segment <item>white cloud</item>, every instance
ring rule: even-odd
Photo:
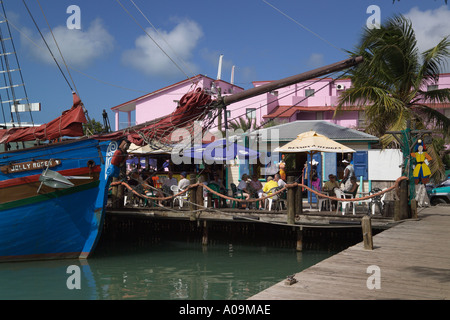
[[[417,7],[413,8],[404,16],[410,19],[416,35],[418,48],[421,53],[435,46],[445,37],[450,35],[450,11],[448,7],[444,5],[437,9],[433,10],[420,11]]]
[[[122,61],[125,65],[130,66],[148,75],[163,76],[168,78],[179,75],[181,71],[175,65],[167,56],[168,54],[171,59],[175,61],[182,70],[190,76],[195,74],[198,68],[191,60],[198,42],[203,35],[202,29],[195,21],[187,20],[183,20],[171,31],[160,30],[156,31],[150,28],[146,29],[149,34],[167,54],[167,55],[145,34],[138,37],[135,42],[135,48],[125,51],[122,56]]]
[[[307,61],[307,66],[311,68],[317,68],[323,66],[325,62],[324,57],[324,55],[319,53],[312,53],[309,57]]]
[[[111,52],[114,46],[114,39],[104,27],[101,19],[94,19],[87,29],[73,30],[68,29],[66,25],[53,28],[53,33],[57,41],[66,62],[70,66],[83,68],[89,66],[96,60],[103,57],[110,52]],[[37,48],[36,46],[23,36],[21,36],[21,41],[28,49],[31,54],[38,59],[46,63],[53,64],[54,62],[43,41],[37,32],[33,33],[28,29],[23,29],[24,33],[36,43],[40,45],[41,49]],[[43,33],[46,40],[57,60],[61,61],[59,53],[50,31],[44,32]]]

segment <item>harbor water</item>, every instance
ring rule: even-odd
[[[177,238],[161,235],[144,242],[138,237],[126,242],[122,238],[114,240],[106,234],[100,242],[94,254],[87,260],[38,261],[0,264],[0,299],[17,299],[112,300],[138,299],[159,300],[244,300],[291,275],[323,260],[338,252],[338,249],[307,249],[297,253],[293,245],[284,245],[249,242],[241,238],[212,240],[206,247],[189,233],[177,233]]]

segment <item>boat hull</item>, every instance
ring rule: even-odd
[[[93,251],[100,236],[104,217],[104,209],[107,199],[108,183],[105,173],[107,165],[107,148],[116,143],[107,141],[101,142],[90,139],[78,140],[43,147],[4,153],[0,165],[3,169],[0,175],[0,261],[15,261],[70,258],[87,258]],[[53,188],[42,184],[39,178],[47,168],[67,177],[74,185],[67,188]]]

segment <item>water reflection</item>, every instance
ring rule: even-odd
[[[231,299],[245,299],[280,281],[289,275],[299,271],[327,257],[332,253],[321,251],[306,251],[298,254],[293,249],[226,244],[217,244],[205,247],[198,243],[175,242],[165,241],[149,246],[134,249],[130,252],[130,246],[116,244],[112,247],[100,245],[94,256],[87,261],[69,260],[0,264],[0,299],[80,299],[93,300],[116,299],[150,299],[154,300],[167,299],[176,300],[193,299],[198,300]],[[81,290],[68,290],[66,283],[68,278],[67,269],[69,265],[78,265],[81,271]]]

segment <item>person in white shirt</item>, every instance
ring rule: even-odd
[[[186,172],[182,172],[181,175],[181,179],[178,183],[178,189],[181,191],[185,190],[190,185],[190,181],[186,178],[187,174]]]
[[[243,195],[246,199],[247,201],[250,197],[250,193],[247,189],[247,185],[248,175],[243,173],[242,178],[237,187],[237,189],[243,192]]]
[[[279,175],[278,173],[274,175],[274,181],[276,181],[277,182],[279,187],[283,187],[287,184],[286,183],[283,179],[281,179],[280,173]]]
[[[178,185],[178,183],[177,179],[173,177],[173,174],[170,170],[168,173],[168,176],[164,181],[162,185],[162,189],[165,194],[170,194],[171,189],[169,188],[174,185]]]

